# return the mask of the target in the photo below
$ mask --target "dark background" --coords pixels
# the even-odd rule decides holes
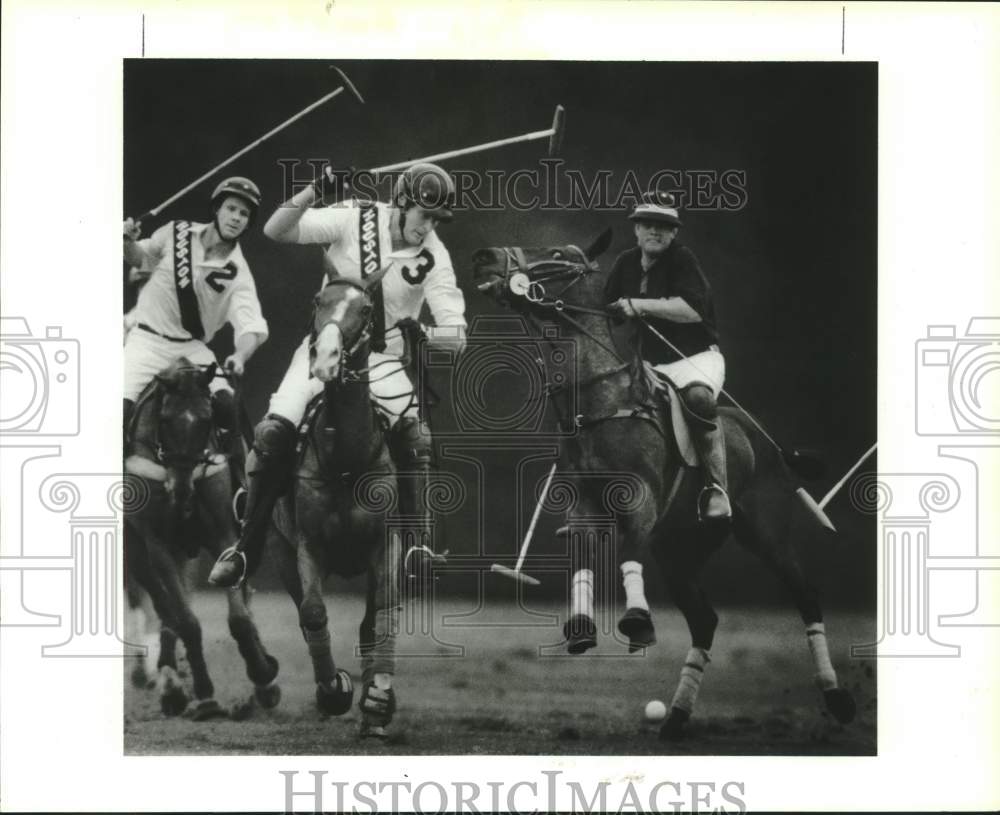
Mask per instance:
[[[363,107],[345,93],[252,151],[143,225],[145,235],[172,217],[207,221],[210,190],[225,175],[245,174],[260,184],[264,199],[260,220],[242,242],[272,334],[249,366],[246,387],[252,420],[261,418],[308,320],[310,299],[321,279],[320,249],[273,244],[261,235],[260,225],[287,195],[279,159],[329,158],[337,166],[375,166],[547,128],[557,102],[568,111],[562,159],[590,180],[601,168],[612,171],[611,189],[617,191],[629,169],[643,182],[658,170],[745,170],[747,202],[739,211],[686,211],[680,239],[694,250],[713,287],[727,372],[726,387],[781,440],[821,450],[830,466],[826,478],[806,486],[817,500],[875,439],[877,319],[876,211],[877,67],[872,63],[655,63],[338,61],[367,101]],[[328,63],[313,61],[126,60],[124,90],[124,211],[130,215],[146,211],[211,167],[339,84]],[[582,244],[610,225],[615,239],[603,265],[634,243],[626,206],[619,211],[464,212],[438,231],[452,255],[470,318],[499,311],[472,286],[469,257],[480,246]],[[443,521],[452,552],[513,561],[527,520],[513,511],[513,468],[521,454],[483,451],[479,457],[487,479],[481,496],[470,487],[470,506]],[[809,548],[828,604],[875,604],[874,518],[858,515],[844,491],[828,507],[842,537]],[[709,567],[708,588],[719,602],[767,602],[782,595],[773,577],[732,544]],[[535,169],[546,148],[541,140],[442,163],[451,171]],[[515,386],[491,389],[498,416],[510,415],[523,395]],[[559,519],[543,514],[532,552],[555,553],[552,531]],[[471,481],[472,470],[445,462],[445,468]],[[478,512],[486,513],[487,539],[479,543]],[[498,593],[512,591],[499,577],[487,577]],[[232,336],[223,333],[214,345],[224,351]],[[533,479],[545,474],[542,460],[529,471]],[[451,586],[468,587],[470,578],[454,577]]]

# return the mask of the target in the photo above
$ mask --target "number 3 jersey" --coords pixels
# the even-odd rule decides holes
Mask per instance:
[[[390,228],[391,207],[381,202],[364,206],[377,208],[378,238],[376,251],[382,269],[389,269],[381,281],[386,328],[390,328],[403,318],[418,319],[425,301],[437,326],[466,326],[464,297],[457,284],[449,253],[435,232],[430,232],[420,245],[393,250]],[[361,274],[360,205],[355,200],[340,205],[307,210],[299,222],[299,244],[328,244],[324,260],[328,272],[323,281],[325,285],[330,274],[361,281],[371,273]],[[389,331],[386,336],[386,354],[401,356],[404,349],[399,331]]]
[[[268,326],[263,317],[252,274],[238,244],[225,258],[205,259],[201,236],[208,224],[191,223],[187,231],[187,259],[183,247],[179,254],[174,242],[178,234],[176,224],[184,222],[169,222],[138,244],[145,252],[152,270],[149,280],[141,290],[133,316],[134,322],[142,324],[165,336],[181,339],[190,337],[208,342],[227,321],[233,325],[235,340],[246,333],[255,333],[267,338]],[[186,325],[180,300],[187,285],[193,288],[203,335],[198,337]],[[179,258],[186,267],[179,276],[175,267]]]

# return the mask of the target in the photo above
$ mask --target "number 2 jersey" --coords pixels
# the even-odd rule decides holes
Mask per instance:
[[[393,250],[390,227],[392,208],[382,203],[373,203],[378,212],[379,252],[381,269],[389,269],[382,281],[386,329],[405,318],[419,319],[422,306],[426,302],[437,326],[466,326],[464,297],[457,284],[449,253],[434,231],[430,232],[420,245]],[[323,281],[325,286],[330,271],[344,278],[361,281],[360,206],[355,200],[340,205],[307,210],[299,222],[298,244],[328,244],[325,261],[328,272]],[[402,339],[398,332],[389,331],[386,336],[386,354],[401,356],[403,352]]]
[[[264,319],[251,272],[238,243],[226,258],[205,260],[201,237],[208,224],[191,223],[190,228],[190,259],[191,281],[198,306],[204,337],[193,337],[208,342],[226,322],[233,324],[234,340],[247,333],[255,333],[267,338],[268,326]],[[175,277],[174,222],[169,222],[138,243],[145,253],[152,271],[148,281],[141,291],[131,318],[137,323],[144,324],[162,335],[178,339],[187,339],[192,335],[183,325]]]

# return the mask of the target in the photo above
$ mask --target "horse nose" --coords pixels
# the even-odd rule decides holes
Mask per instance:
[[[340,349],[333,349],[323,356],[318,356],[312,366],[312,375],[324,383],[329,382],[336,378],[339,373],[340,361],[341,354]]]

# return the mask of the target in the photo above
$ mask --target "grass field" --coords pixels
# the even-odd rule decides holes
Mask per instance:
[[[195,722],[185,717],[169,719],[161,714],[156,690],[135,688],[125,681],[125,754],[281,755],[544,754],[869,755],[876,754],[876,687],[873,661],[849,659],[850,644],[874,641],[873,614],[834,612],[826,616],[831,653],[842,684],[854,693],[859,713],[852,725],[840,726],[823,710],[821,697],[811,682],[812,668],[802,626],[794,611],[720,608],[721,621],[688,738],[678,744],[658,741],[658,726],[643,722],[644,703],[655,698],[669,703],[690,640],[682,618],[673,607],[654,608],[659,643],[645,654],[628,655],[625,646],[612,637],[613,619],[597,621],[606,632],[599,647],[581,656],[568,656],[560,645],[561,606],[532,608],[531,614],[510,604],[477,609],[474,601],[435,603],[434,636],[418,632],[401,635],[395,688],[400,706],[387,741],[359,740],[357,707],[343,717],[322,719],[315,706],[311,664],[297,626],[296,612],[287,596],[276,592],[256,593],[252,605],[266,646],[281,663],[282,702],[271,711],[255,710],[250,719]],[[252,689],[225,622],[225,600],[218,592],[196,594],[195,610],[202,622],[206,655],[219,702],[229,708],[249,698]],[[336,661],[359,682],[358,662],[353,653],[362,607],[361,597],[327,598]]]

